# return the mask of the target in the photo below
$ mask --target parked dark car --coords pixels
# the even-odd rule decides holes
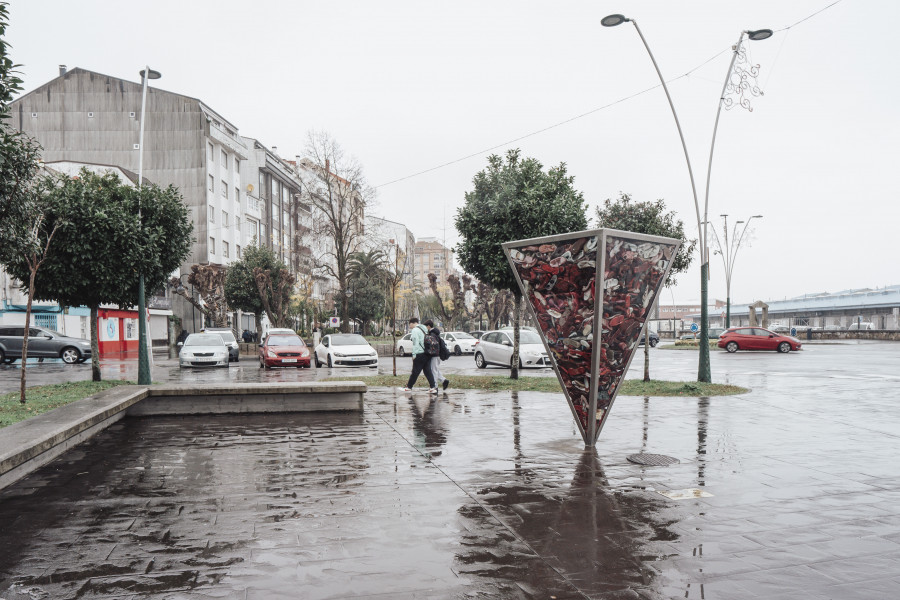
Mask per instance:
[[[91,358],[91,341],[79,338],[69,337],[55,331],[38,327],[30,327],[29,331],[28,358],[59,358],[68,364],[83,362]],[[0,363],[11,362],[21,358],[25,330],[24,326],[12,327],[0,327]]]
[[[650,347],[655,347],[659,344],[660,339],[659,335],[655,332],[650,331],[649,335],[649,339]],[[645,342],[645,338],[643,335],[639,341],[639,345],[643,345]]]
[[[720,336],[717,345],[731,353],[741,350],[775,350],[779,352],[786,353],[792,350],[801,350],[801,342],[796,338],[779,334],[769,330],[757,327],[736,327],[727,330]]]
[[[222,337],[229,349],[229,362],[239,362],[239,345],[237,340],[234,335],[233,331],[229,328],[208,328],[201,329],[201,333],[214,333],[218,334]]]

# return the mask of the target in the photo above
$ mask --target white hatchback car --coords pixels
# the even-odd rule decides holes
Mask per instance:
[[[221,335],[217,333],[189,334],[181,346],[179,353],[179,368],[212,366],[229,367],[229,349]]]
[[[445,332],[441,334],[450,353],[458,356],[465,353],[469,354],[474,352],[475,344],[478,340],[466,332]]]
[[[356,334],[331,334],[325,336],[314,350],[314,361],[317,368],[325,364],[329,367],[338,366],[367,366],[373,368],[378,368],[378,355],[376,350],[367,342],[363,336]]]
[[[513,330],[508,330],[486,332],[478,341],[475,347],[475,362],[477,367],[483,369],[489,364],[493,364],[506,367],[511,367],[513,348]],[[549,367],[551,363],[543,344],[538,334],[531,330],[524,329],[520,331],[519,367]]]
[[[397,341],[396,349],[397,347],[397,352],[400,356],[404,356],[411,355],[412,351],[412,347],[411,334],[407,333]]]

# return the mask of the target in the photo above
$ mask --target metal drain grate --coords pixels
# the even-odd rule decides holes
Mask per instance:
[[[666,466],[681,462],[676,458],[659,454],[655,454],[640,453],[627,456],[628,461],[636,464],[648,466]]]

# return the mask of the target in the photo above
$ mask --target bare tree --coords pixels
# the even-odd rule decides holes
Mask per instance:
[[[224,289],[225,287],[226,271],[224,267],[212,265],[202,265],[196,264],[191,266],[188,282],[197,289],[199,298],[196,298],[182,286],[178,277],[174,277],[169,281],[175,292],[183,297],[200,311],[206,317],[208,326],[221,327],[227,327],[227,308]]]
[[[347,332],[349,324],[349,264],[353,254],[363,250],[365,211],[374,202],[374,190],[366,183],[361,165],[353,158],[346,155],[336,141],[326,132],[309,132],[305,151],[306,157],[297,164],[302,186],[302,199],[312,206],[312,234],[317,241],[317,247],[313,250],[316,269],[335,278],[339,287],[341,330]]]
[[[447,282],[450,289],[450,293],[447,298],[443,298],[438,287],[437,276],[433,273],[429,273],[428,277],[430,290],[440,302],[439,308],[441,317],[446,323],[447,329],[453,329],[458,326],[463,318],[470,319],[475,315],[475,311],[469,309],[466,303],[466,292],[478,293],[470,275],[464,274],[461,278],[454,274],[448,275]]]

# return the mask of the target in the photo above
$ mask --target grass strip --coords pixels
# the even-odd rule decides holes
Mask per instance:
[[[26,389],[26,404],[20,404],[20,395],[18,391],[0,395],[0,428],[4,427],[37,415],[42,414],[69,403],[89,397],[102,391],[120,385],[135,385],[134,381],[109,380],[100,382],[88,381],[72,382],[30,387]]]
[[[658,348],[666,350],[699,350],[699,341],[695,340],[678,340],[673,344],[658,345]],[[718,340],[709,340],[710,351],[723,351],[723,349],[717,346]]]
[[[749,393],[749,389],[733,385],[697,382],[651,380],[647,382],[640,380],[628,379],[623,383],[619,394],[629,396],[680,396],[691,397],[722,396]],[[561,388],[556,377],[522,377],[516,380],[500,376],[470,376],[456,375],[450,377],[450,386],[454,389],[473,389],[493,391],[517,391],[560,392]],[[405,387],[409,376],[374,375],[362,377],[331,377],[326,381],[362,381],[371,387]],[[428,385],[421,380],[418,389],[425,391]]]

